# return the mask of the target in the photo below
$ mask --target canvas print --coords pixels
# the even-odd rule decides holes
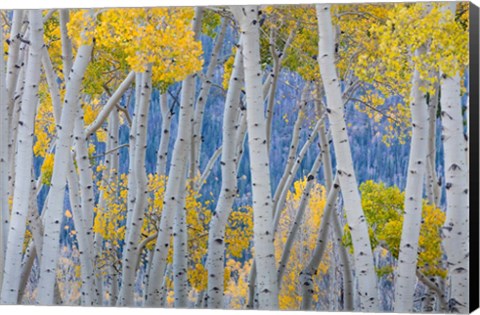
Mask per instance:
[[[467,313],[476,302],[470,301],[469,273],[479,266],[470,264],[469,215],[469,163],[477,163],[469,155],[470,118],[470,91],[479,87],[470,83],[478,73],[470,70],[469,38],[473,5],[466,2],[338,4],[24,10],[2,10],[0,38],[4,54],[0,61],[0,302],[8,304],[247,309],[388,312]]]

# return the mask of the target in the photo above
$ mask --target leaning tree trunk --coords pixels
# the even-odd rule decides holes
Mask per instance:
[[[18,295],[24,239],[27,219],[29,212],[29,194],[33,180],[30,165],[33,165],[33,149],[34,127],[37,103],[38,103],[38,88],[40,79],[41,61],[43,42],[43,27],[41,11],[37,10],[31,10],[29,14],[29,21],[31,30],[30,35],[29,59],[26,70],[27,71],[26,86],[20,109],[20,116],[18,130],[18,138],[15,177],[15,182],[13,204],[5,258],[5,266],[1,297],[2,304],[16,304]]]
[[[0,58],[0,134],[5,135],[0,138],[0,270],[4,271],[4,264],[7,236],[8,238],[7,225],[3,222],[8,221],[9,214],[8,191],[8,121],[8,107],[6,85],[6,71],[4,58]],[[1,293],[3,281],[3,272],[0,272],[0,293]],[[4,37],[3,32],[0,32],[0,42],[4,43]],[[0,23],[0,26],[3,27],[3,23]]]
[[[250,151],[250,167],[252,182],[252,192],[254,219],[254,232],[255,260],[257,271],[257,286],[259,309],[278,309],[278,294],[277,277],[275,269],[274,246],[274,238],[271,220],[273,216],[273,206],[271,193],[269,155],[266,140],[266,121],[264,113],[260,55],[260,30],[258,20],[258,6],[247,6],[243,7],[231,7],[240,25],[243,48],[247,113],[248,142]]]
[[[208,283],[207,300],[209,308],[224,308],[224,290],[225,230],[227,223],[237,192],[237,162],[239,158],[236,154],[236,131],[235,126],[240,100],[240,94],[243,81],[243,61],[242,50],[239,46],[237,50],[233,67],[232,74],[230,78],[228,91],[225,103],[224,116],[223,114],[222,153],[221,161],[222,183],[220,193],[215,211],[210,223],[208,243],[207,265],[208,273]]]
[[[442,135],[444,151],[444,156],[446,191],[446,220],[443,229],[444,238],[443,242],[445,251],[447,257],[448,275],[450,282],[450,288],[449,305],[452,311],[468,314],[469,306],[469,196],[468,167],[465,155],[460,153],[467,150],[464,129],[464,118],[462,114],[460,87],[460,77],[458,73],[451,77],[443,75],[441,80],[442,128]]]
[[[83,78],[86,68],[89,63],[92,50],[91,39],[85,38],[86,30],[82,35],[87,43],[79,48],[75,61],[66,83],[66,93],[60,123],[58,130],[58,137],[54,159],[55,162],[52,175],[51,186],[49,191],[44,222],[43,257],[40,269],[39,292],[37,301],[41,304],[49,305],[54,303],[54,290],[57,264],[59,252],[59,241],[63,211],[63,205],[66,182],[66,173],[68,170],[68,159],[70,159],[70,149],[72,142],[74,116],[79,105],[79,95]],[[93,11],[91,10],[88,15],[93,16]]]
[[[322,155],[323,154],[319,153],[313,164],[311,169],[308,175],[306,184],[302,193],[302,195],[295,218],[294,219],[286,241],[284,247],[277,271],[278,275],[278,286],[280,290],[284,273],[288,263],[291,253],[292,247],[303,219],[307,206],[310,199],[310,192],[313,187],[315,183],[316,175],[317,174],[322,161]]]
[[[409,159],[407,181],[405,191],[403,226],[396,272],[395,291],[395,303],[394,308],[396,312],[413,312],[414,293],[416,281],[416,275],[418,252],[418,242],[422,218],[423,198],[423,182],[426,170],[426,152],[428,144],[428,107],[426,101],[426,96],[422,91],[426,84],[424,80],[421,79],[419,71],[415,68],[412,80],[411,101],[410,106],[412,121],[412,134]],[[419,49],[414,53],[418,56],[425,52],[425,47]]]
[[[312,253],[312,255],[306,267],[301,271],[299,279],[301,285],[302,299],[301,310],[310,310],[314,291],[313,290],[313,276],[317,274],[318,267],[322,259],[327,246],[328,226],[328,222],[331,218],[332,215],[335,215],[334,210],[340,187],[338,183],[339,181],[338,177],[336,177],[333,182],[329,190],[325,207],[322,215],[322,219],[318,234],[316,241],[316,245]]]
[[[344,118],[344,106],[339,79],[336,72],[335,61],[335,42],[330,9],[330,5],[316,5],[319,33],[319,56],[318,60],[327,102],[327,109],[337,161],[337,173],[343,194],[347,218],[353,241],[356,274],[358,281],[358,294],[360,298],[360,311],[378,311],[378,303],[377,280],[374,265],[373,255],[368,232],[368,228],[363,211],[354,168],[348,135]]]
[[[134,294],[137,265],[138,260],[137,249],[140,241],[142,224],[143,224],[144,213],[147,206],[147,176],[145,168],[145,164],[147,141],[147,130],[148,116],[152,87],[152,80],[151,65],[149,65],[142,76],[140,98],[137,104],[139,108],[138,109],[136,118],[135,147],[130,149],[135,151],[135,173],[136,187],[134,207],[131,216],[131,226],[129,227],[124,248],[122,267],[122,283],[120,295],[116,305],[123,306],[134,306]]]

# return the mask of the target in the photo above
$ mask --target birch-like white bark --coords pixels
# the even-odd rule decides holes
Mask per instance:
[[[271,219],[274,213],[270,181],[270,170],[268,149],[266,135],[266,122],[263,104],[261,67],[260,60],[260,32],[258,20],[258,6],[247,6],[243,7],[230,7],[239,22],[243,49],[247,114],[248,141],[250,152],[250,168],[252,180],[252,192],[254,219],[254,230],[255,260],[257,271],[257,286],[259,309],[278,309],[278,289],[276,271],[271,267],[275,265],[273,234]]]
[[[188,305],[188,280],[187,276],[188,262],[188,249],[187,245],[188,239],[186,219],[187,214],[187,210],[185,206],[185,202],[187,190],[184,183],[181,184],[180,190],[177,195],[177,207],[175,210],[174,226],[173,249],[174,247],[173,256],[173,266],[174,288],[174,308],[186,308]],[[184,178],[187,177],[185,173]]]
[[[282,176],[276,188],[273,200],[274,210],[276,210],[280,197],[283,192],[291,173],[295,161],[303,122],[304,122],[305,113],[303,111],[306,104],[306,100],[310,85],[307,83],[304,87],[301,94],[301,98],[299,103],[297,117],[293,127],[293,131],[286,162]],[[289,186],[286,187],[289,189]]]
[[[442,231],[444,236],[443,245],[447,257],[448,277],[450,284],[450,293],[448,299],[449,311],[463,313],[469,313],[469,281],[476,281],[469,278],[470,271],[469,260],[469,178],[468,151],[468,138],[465,134],[465,128],[468,136],[468,110],[465,118],[462,112],[461,91],[461,80],[459,72],[452,76],[442,73],[440,82],[441,90],[440,102],[441,106],[442,138],[444,153],[445,183],[446,191],[446,220]],[[441,9],[450,12],[450,19],[455,19],[456,3],[452,2]],[[465,119],[467,123],[466,129],[464,125]]]
[[[215,150],[207,164],[202,174],[201,175],[199,180],[195,183],[194,187],[195,191],[199,192],[200,191],[210,175],[214,167],[216,162],[220,156],[222,152],[222,146],[219,147],[219,148]]]
[[[95,292],[94,251],[94,235],[93,230],[94,216],[95,198],[94,193],[93,172],[89,161],[88,152],[88,144],[84,126],[83,109],[79,106],[75,117],[74,128],[75,148],[76,152],[75,156],[78,169],[78,176],[80,192],[82,218],[82,222],[75,222],[76,227],[81,226],[83,234],[81,237],[84,238],[84,246],[79,248],[82,253],[84,261],[81,266],[82,288],[82,297],[85,305],[92,305],[97,304],[98,296],[99,292]],[[68,183],[71,185],[72,183],[69,179]]]
[[[240,100],[240,94],[244,77],[242,49],[238,47],[236,54],[228,89],[224,110],[223,120],[221,166],[222,182],[217,204],[209,226],[208,250],[207,259],[208,279],[207,298],[208,308],[224,308],[224,281],[225,239],[225,231],[227,223],[237,192],[237,163],[239,158],[236,154],[236,131],[235,126]]]
[[[6,70],[4,58],[0,58],[0,134],[5,135],[0,138],[0,270],[4,270],[6,243],[8,235],[7,225],[3,222],[8,222],[9,218],[8,187],[8,123],[9,120],[8,115],[8,108],[6,84]],[[1,293],[3,282],[3,272],[0,272],[0,291]],[[4,36],[3,32],[0,32],[0,42],[4,43]],[[3,23],[0,23],[0,26],[3,27]]]
[[[73,61],[72,42],[70,37],[68,34],[67,24],[69,23],[70,19],[70,13],[69,9],[59,9],[60,23],[60,29],[62,54],[63,68],[64,79],[66,80],[71,70],[73,65]]]
[[[316,244],[311,257],[306,267],[301,271],[299,279],[301,284],[302,300],[301,310],[309,310],[311,307],[312,297],[314,292],[313,289],[313,276],[317,274],[317,269],[323,257],[323,255],[327,246],[328,222],[334,214],[334,210],[339,191],[340,191],[339,178],[336,176],[329,190],[325,207],[323,211],[322,218],[316,241]]]
[[[147,206],[147,176],[145,166],[147,139],[147,134],[148,114],[152,89],[152,74],[151,65],[149,65],[143,74],[142,79],[140,97],[138,104],[137,116],[133,119],[137,120],[136,127],[136,135],[135,148],[130,148],[135,150],[135,163],[134,161],[136,186],[134,206],[124,248],[122,267],[122,284],[117,305],[122,306],[134,306],[134,294],[138,255],[137,254],[137,248],[139,245],[144,215],[145,210]]]
[[[228,19],[224,18],[214,46],[210,57],[210,61],[204,77],[196,103],[193,125],[192,155],[190,163],[190,179],[196,176],[200,169],[201,146],[203,141],[202,131],[203,125],[203,118],[206,104],[213,81],[214,77],[214,72],[220,58],[219,54],[224,42],[225,35],[227,30],[228,23]]]
[[[67,81],[65,98],[59,128],[58,137],[54,159],[55,161],[45,214],[44,223],[44,236],[43,243],[42,262],[40,268],[39,292],[37,301],[41,304],[50,305],[54,303],[54,291],[56,270],[59,252],[59,240],[61,227],[60,223],[63,215],[63,205],[66,182],[66,174],[68,170],[68,162],[70,158],[70,148],[72,143],[73,127],[72,121],[74,120],[76,110],[79,105],[79,95],[84,74],[91,57],[92,46],[90,42],[79,48],[74,64],[69,74]],[[93,10],[89,10],[89,15],[93,16]],[[85,32],[81,34],[84,37]]]
[[[268,99],[266,108],[267,134],[267,143],[269,146],[269,153],[270,149],[272,127],[273,117],[274,113],[273,110],[275,103],[275,94],[277,89],[278,81],[281,69],[283,59],[286,55],[286,51],[290,46],[295,34],[295,29],[291,29],[282,51],[277,51],[275,45],[274,40],[277,38],[272,34],[270,38],[270,51],[273,61],[273,65],[269,76],[272,77],[272,81],[269,87]]]
[[[162,118],[161,137],[157,154],[157,158],[156,171],[159,176],[163,176],[166,175],[167,166],[168,150],[170,139],[170,130],[173,114],[168,105],[168,97],[166,93],[160,94],[160,106]]]
[[[441,83],[442,92],[441,97],[442,110],[441,114],[442,126],[442,135],[444,152],[446,198],[446,221],[442,230],[444,237],[443,242],[445,253],[447,257],[448,275],[450,283],[450,295],[447,301],[452,311],[462,313],[468,313],[469,309],[469,185],[469,170],[464,152],[467,150],[465,141],[464,118],[462,114],[460,88],[462,83],[458,73],[452,77],[442,76]]]
[[[405,190],[405,194],[403,224],[402,231],[395,282],[395,303],[394,308],[396,312],[413,312],[414,292],[417,278],[415,273],[417,268],[418,248],[418,243],[422,218],[423,198],[423,183],[426,170],[426,161],[428,142],[428,129],[429,125],[428,106],[426,100],[426,96],[422,89],[426,86],[426,82],[421,78],[419,71],[415,69],[412,77],[411,98],[410,106],[412,122],[412,136],[411,140],[407,179]],[[424,46],[415,51],[415,55],[420,56],[426,52]]]
[[[309,149],[317,135],[318,131],[320,127],[323,123],[323,118],[319,119],[307,139],[307,140],[302,147],[290,171],[287,178],[285,183],[283,184],[283,188],[279,197],[277,201],[274,214],[273,223],[274,232],[276,232],[280,218],[282,210],[284,209],[286,198],[289,190],[294,181],[297,172],[299,168]]]
[[[378,311],[378,303],[377,280],[368,229],[363,211],[356,177],[353,165],[352,157],[344,115],[344,106],[339,79],[336,72],[335,59],[335,42],[331,14],[330,5],[316,5],[319,34],[319,53],[318,61],[327,101],[327,109],[337,161],[337,173],[342,190],[347,218],[353,241],[356,275],[358,282],[357,288],[360,299],[360,311]]]
[[[41,11],[37,10],[30,10],[29,17],[31,31],[30,40],[29,59],[26,70],[27,71],[26,88],[24,92],[20,109],[20,116],[18,130],[18,138],[15,174],[15,182],[13,203],[8,234],[8,238],[5,259],[5,265],[1,297],[2,304],[14,304],[17,302],[23,250],[23,244],[26,228],[27,218],[29,211],[29,194],[33,180],[30,166],[33,162],[33,146],[34,124],[38,99],[38,89],[40,78],[41,62],[41,58],[43,43],[43,27]]]
[[[195,79],[197,75],[193,74],[184,79],[182,83],[181,101],[179,115],[178,133],[175,141],[165,194],[162,213],[158,229],[158,234],[151,269],[150,271],[145,304],[148,306],[159,306],[162,294],[161,285],[162,279],[164,275],[169,248],[175,213],[174,211],[179,209],[183,210],[184,204],[179,205],[177,198],[181,190],[186,188],[186,180],[185,176],[191,145],[192,126],[191,122],[194,116]],[[192,24],[192,29],[198,31],[200,27],[202,18],[203,8],[195,7],[195,15]]]
[[[144,79],[144,73],[135,73],[135,104],[133,116],[132,124],[130,128],[129,139],[129,162],[128,166],[127,201],[126,228],[126,235],[128,235],[131,224],[135,202],[135,198],[137,189],[136,187],[135,170],[136,170],[135,166],[136,156],[135,158],[136,150],[136,140],[138,120],[138,114],[141,95],[142,83]]]
[[[108,100],[94,120],[90,125],[86,127],[86,133],[88,137],[89,137],[98,130],[109,116],[112,111],[120,101],[122,96],[123,96],[135,79],[135,72],[131,71],[124,80],[118,87],[117,89]]]
[[[285,243],[280,262],[279,263],[277,274],[278,274],[278,286],[280,290],[284,273],[284,272],[289,260],[294,241],[296,237],[304,216],[308,203],[310,199],[310,192],[313,187],[315,183],[316,175],[320,167],[322,160],[322,154],[320,153],[315,160],[307,177],[307,182],[305,187],[302,193],[302,196],[298,208],[297,212]]]
[[[8,57],[7,62],[6,85],[8,104],[8,113],[10,118],[13,111],[14,95],[16,88],[17,79],[20,67],[19,62],[19,56],[21,40],[20,40],[22,36],[21,32],[23,20],[26,13],[24,10],[14,10],[11,25],[9,41]]]

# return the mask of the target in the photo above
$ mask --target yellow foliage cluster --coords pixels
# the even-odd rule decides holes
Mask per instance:
[[[369,233],[373,249],[380,247],[389,251],[393,257],[397,258],[399,250],[403,223],[403,211],[405,196],[403,192],[396,186],[388,187],[383,183],[376,183],[372,181],[368,181],[360,185],[360,190],[362,194],[362,205],[369,228]],[[432,276],[440,276],[445,277],[447,271],[441,266],[442,254],[440,230],[445,221],[445,213],[424,201],[422,213],[422,222],[419,241],[419,256],[418,265],[420,269],[425,275]],[[346,225],[344,237],[344,244],[353,250],[350,233]]]
[[[95,39],[95,49],[107,52],[111,55],[122,56],[132,70],[139,72],[144,72],[148,63],[153,65],[152,75],[153,82],[162,88],[181,80],[190,74],[200,70],[203,64],[201,43],[195,40],[191,25],[194,12],[192,8],[175,8],[132,8],[128,10],[122,9],[105,9],[97,12],[96,28],[91,34]],[[84,23],[85,17],[83,10],[79,10],[72,14],[69,26],[69,34],[78,41],[78,34]]]
[[[326,199],[326,190],[321,184],[315,183],[310,192],[310,197],[304,218],[300,225],[296,240],[291,252],[291,256],[285,270],[282,283],[279,299],[280,309],[297,309],[300,307],[302,298],[300,284],[297,277],[309,261],[316,243],[317,233],[320,226],[325,205]],[[286,208],[282,213],[277,231],[277,236],[275,240],[276,256],[276,260],[279,261],[290,230],[293,224],[304,189],[307,183],[306,177],[295,182],[293,190],[288,193],[286,203]],[[318,269],[318,273],[319,279],[328,272],[330,265],[330,256],[328,253],[331,249],[331,242]],[[315,299],[318,299],[318,294],[323,294],[319,289],[320,281],[314,281]]]
[[[408,105],[410,101],[411,80],[414,69],[420,71],[420,77],[428,84],[423,93],[433,95],[440,71],[449,76],[463,72],[468,64],[468,17],[465,10],[458,10],[455,18],[443,3],[418,4],[369,4],[353,6],[343,5],[336,7],[334,19],[341,31],[339,41],[339,59],[338,66],[341,71],[352,71],[359,80],[368,84],[370,89],[378,91],[377,97],[384,99],[393,96],[401,96],[404,102],[387,109],[384,119],[388,122],[383,139],[387,145],[393,139],[403,139],[409,134],[410,118]],[[372,118],[384,102],[378,99],[373,101],[366,91],[361,100],[371,105],[362,109]],[[425,47],[425,51],[417,56],[413,53],[420,47]],[[457,7],[466,5],[461,3]],[[380,122],[378,117],[376,123]]]

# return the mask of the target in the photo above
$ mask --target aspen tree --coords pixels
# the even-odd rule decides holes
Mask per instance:
[[[57,263],[59,252],[59,241],[61,225],[60,225],[63,214],[63,205],[66,182],[66,174],[68,170],[68,161],[70,158],[70,147],[72,143],[73,127],[72,121],[73,121],[79,101],[79,96],[83,78],[86,68],[90,60],[92,48],[92,38],[87,33],[92,30],[93,22],[93,10],[90,10],[86,19],[87,28],[82,33],[82,44],[79,48],[73,65],[68,77],[66,87],[66,93],[59,128],[58,137],[55,154],[55,162],[48,199],[45,211],[44,226],[45,228],[43,242],[42,262],[40,268],[39,293],[37,301],[41,304],[50,305],[54,303],[54,291]]]
[[[38,89],[40,78],[42,49],[43,47],[43,27],[41,11],[37,10],[30,10],[29,15],[30,39],[29,58],[26,70],[28,75],[27,75],[25,84],[26,88],[24,93],[20,109],[18,132],[18,137],[15,177],[14,198],[8,233],[8,240],[5,258],[5,265],[1,298],[3,304],[14,304],[17,302],[23,250],[23,242],[26,229],[27,218],[29,211],[29,199],[25,197],[29,195],[33,178],[30,166],[33,162],[33,150],[34,122],[38,100]]]
[[[148,65],[142,76],[140,88],[140,98],[137,104],[138,108],[137,114],[134,119],[137,120],[135,134],[135,148],[131,148],[135,151],[134,157],[135,177],[133,178],[136,182],[135,200],[132,214],[130,220],[131,225],[127,231],[126,242],[124,249],[122,265],[122,283],[120,295],[116,305],[123,306],[134,306],[134,294],[137,265],[138,264],[137,247],[139,245],[141,228],[147,201],[147,177],[145,167],[145,163],[147,139],[147,131],[148,113],[150,102],[152,87],[152,82],[151,65]]]
[[[423,182],[426,171],[426,151],[428,144],[428,107],[426,101],[426,96],[422,91],[427,83],[421,79],[419,70],[415,68],[412,80],[411,102],[410,105],[412,120],[412,136],[408,168],[407,181],[405,191],[405,210],[403,222],[402,232],[395,283],[395,311],[402,312],[409,312],[413,311],[414,288],[415,290],[418,250],[418,241],[422,217],[423,195]],[[415,50],[415,55],[418,56],[425,53],[425,47]]]
[[[373,256],[367,226],[363,212],[355,172],[353,166],[352,155],[344,118],[344,107],[339,80],[336,72],[335,59],[335,44],[330,5],[316,5],[319,34],[319,56],[318,61],[325,92],[328,117],[330,122],[333,141],[337,162],[337,174],[343,194],[348,223],[354,242],[354,252],[356,276],[358,281],[358,295],[360,299],[360,311],[378,311],[378,303],[377,280],[374,267]]]
[[[222,183],[217,205],[209,227],[208,252],[207,256],[208,282],[207,302],[209,308],[224,308],[224,291],[225,231],[228,219],[231,212],[234,200],[237,194],[237,171],[236,166],[239,159],[235,146],[237,141],[235,125],[240,101],[240,94],[243,81],[243,59],[241,47],[238,47],[236,53],[225,104],[223,120],[222,145],[221,161]]]
[[[247,115],[248,143],[250,151],[250,168],[252,180],[252,194],[254,214],[254,228],[255,262],[257,270],[257,286],[259,309],[278,309],[278,298],[277,275],[271,267],[275,265],[274,254],[273,232],[271,220],[274,214],[270,182],[270,170],[268,148],[266,141],[266,122],[263,105],[262,84],[260,57],[260,35],[258,10],[257,6],[247,6],[243,7],[230,7],[240,25],[241,38],[243,47]]]
[[[468,142],[465,135],[464,118],[462,113],[461,88],[461,80],[459,71],[451,73],[453,71],[442,71],[440,80],[441,88],[441,108],[442,136],[444,152],[444,158],[446,197],[446,221],[442,231],[445,236],[443,242],[449,271],[448,276],[450,284],[450,294],[448,298],[448,303],[452,311],[462,313],[469,313],[469,280],[469,254],[469,169],[466,154],[460,154],[468,151]],[[447,5],[447,21],[454,22],[456,9],[456,3],[453,2]]]
[[[177,137],[175,141],[165,194],[163,205],[163,209],[158,228],[158,232],[154,254],[150,271],[145,304],[148,306],[159,306],[161,298],[161,280],[164,276],[170,241],[175,215],[175,211],[184,211],[184,205],[179,205],[178,195],[186,188],[186,167],[190,150],[192,129],[191,121],[194,114],[194,91],[196,74],[190,74],[183,80],[182,84],[181,101],[179,115],[179,124]],[[192,29],[198,31],[201,22],[203,9],[199,7],[195,7],[195,16],[192,23]]]

